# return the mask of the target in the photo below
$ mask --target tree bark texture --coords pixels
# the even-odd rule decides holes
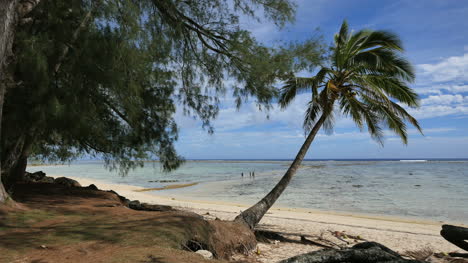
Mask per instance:
[[[17,14],[16,10],[19,0],[0,0],[0,132],[1,130],[1,124],[3,109],[4,99],[8,83],[10,82],[10,75],[8,72],[8,66],[12,60],[13,56],[12,49],[14,38],[15,27],[17,19]],[[8,199],[8,195],[4,188],[2,180],[1,171],[0,172],[0,203],[4,203]],[[2,150],[0,148],[0,153]],[[0,134],[1,137],[1,131]]]
[[[13,61],[14,55],[12,50],[15,34],[15,29],[18,23],[19,19],[27,15],[39,4],[41,0],[0,0],[0,132],[1,130],[1,124],[5,94],[9,85],[13,85],[14,81],[10,72],[9,67],[10,63]],[[4,202],[9,197],[5,189],[2,180],[2,175],[3,171],[0,171],[0,203]],[[0,149],[1,153],[4,149]],[[1,131],[0,133],[0,139],[1,137]]]
[[[261,200],[257,203],[237,216],[234,221],[247,224],[252,230],[259,222],[262,218],[271,207],[276,201],[286,188],[294,175],[295,175],[308,150],[316,135],[322,126],[325,120],[325,116],[322,115],[313,128],[307,137],[304,143],[300,149],[296,157],[291,165],[285,174],[272,190]]]

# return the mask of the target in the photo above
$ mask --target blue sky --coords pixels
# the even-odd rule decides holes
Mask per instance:
[[[349,119],[337,118],[335,133],[331,135],[319,134],[305,158],[327,159],[356,158],[468,158],[468,18],[468,1],[454,0],[394,0],[390,1],[360,0],[361,1],[299,0],[296,23],[279,30],[270,22],[258,23],[248,20],[243,21],[243,26],[251,30],[260,41],[271,45],[281,40],[290,41],[298,41],[314,36],[323,35],[326,43],[331,43],[332,38],[344,19],[348,19],[351,29],[358,30],[364,28],[392,30],[402,38],[406,50],[405,54],[415,66],[417,71],[417,82],[411,85],[421,96],[421,108],[409,111],[421,122],[425,136],[420,135],[413,129],[409,129],[410,138],[407,146],[403,145],[399,139],[388,132],[384,148],[372,141],[366,132],[360,132]],[[176,117],[181,129],[177,148],[180,154],[189,159],[290,159],[294,157],[304,140],[304,134],[301,126],[308,94],[302,94],[284,111],[274,107],[268,114],[258,111],[253,100],[243,105],[240,110],[236,110],[231,97],[227,95],[222,101],[222,108],[218,117],[214,122],[215,131],[214,135],[208,135],[201,127],[200,123],[179,113]]]

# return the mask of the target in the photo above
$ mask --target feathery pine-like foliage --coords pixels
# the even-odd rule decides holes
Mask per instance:
[[[69,1],[50,0],[41,2],[29,15],[28,22],[18,27],[15,45],[16,63],[14,67],[16,86],[7,93],[2,130],[2,165],[5,169],[14,166],[20,154],[55,161],[66,161],[84,155],[103,157],[110,167],[119,167],[124,173],[147,159],[159,158],[165,171],[175,168],[182,162],[174,148],[178,130],[173,116],[178,106],[189,116],[198,117],[211,133],[210,121],[218,113],[218,96],[231,89],[239,105],[250,96],[255,97],[258,105],[268,108],[277,91],[273,85],[276,80],[287,77],[291,72],[317,63],[320,56],[320,46],[316,40],[275,49],[262,46],[246,31],[239,27],[239,15],[255,17],[256,10],[262,10],[266,17],[281,27],[294,18],[294,5],[288,0],[247,1],[211,0],[190,1],[168,0],[128,0],[106,1],[73,0]],[[232,86],[226,86],[225,78],[236,80]]]
[[[310,131],[320,116],[325,114],[324,130],[331,132],[333,128],[334,113],[338,112],[347,117],[351,118],[361,130],[366,126],[373,139],[383,144],[383,131],[382,126],[386,126],[400,137],[403,143],[407,144],[407,121],[422,132],[417,120],[408,113],[403,106],[418,107],[418,95],[407,85],[414,80],[415,74],[411,64],[400,54],[403,50],[402,44],[397,35],[387,31],[361,30],[357,32],[349,32],[348,23],[344,21],[338,34],[336,34],[327,65],[322,66],[314,77],[297,77],[289,79],[282,89],[280,97],[280,104],[283,108],[287,107],[298,93],[306,91],[312,91],[312,98],[307,107],[304,122],[304,128],[306,132]]]

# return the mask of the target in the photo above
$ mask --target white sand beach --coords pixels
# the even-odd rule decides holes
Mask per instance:
[[[306,237],[320,236],[340,244],[346,244],[331,234],[338,231],[347,235],[358,236],[365,240],[378,242],[398,252],[412,251],[424,249],[430,249],[436,252],[444,252],[461,251],[455,246],[444,240],[439,234],[442,223],[438,222],[424,221],[374,216],[369,216],[291,208],[273,207],[262,220],[259,227],[263,229],[292,234],[292,237],[299,238],[301,234]],[[75,177],[71,177],[84,186],[94,184],[101,190],[113,190],[131,200],[138,200],[146,203],[169,205],[181,209],[195,212],[209,218],[218,218],[224,220],[231,220],[242,210],[248,208],[244,205],[211,201],[187,200],[176,197],[157,196],[157,191],[151,192],[135,192],[144,188],[135,186],[119,184],[113,184],[101,181]],[[301,244],[280,242],[276,244],[266,244],[260,243],[257,258],[264,262],[272,262],[310,251],[320,249],[315,246]],[[346,239],[350,246],[356,241],[352,239]]]

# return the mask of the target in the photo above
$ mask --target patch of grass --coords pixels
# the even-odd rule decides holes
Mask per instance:
[[[58,215],[53,212],[45,210],[40,210],[34,209],[36,210],[21,211],[17,211],[9,213],[6,215],[1,227],[6,228],[25,228],[30,227],[35,224],[42,221],[50,219]]]

